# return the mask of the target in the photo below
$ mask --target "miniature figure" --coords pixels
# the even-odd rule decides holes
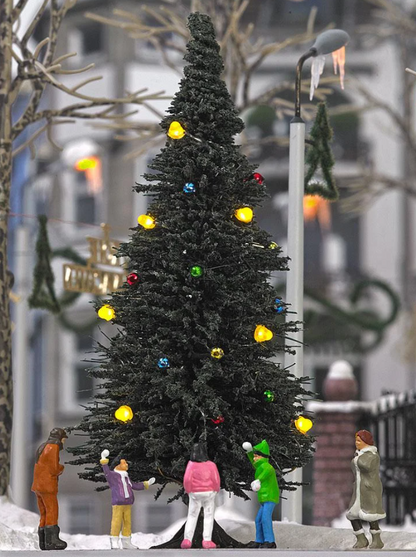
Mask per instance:
[[[360,430],[355,435],[356,452],[352,462],[352,469],[354,476],[353,493],[349,509],[346,516],[351,522],[357,540],[353,548],[356,549],[366,548],[369,544],[362,525],[362,521],[369,522],[372,539],[370,549],[382,549],[384,545],[381,539],[381,531],[377,522],[387,516],[382,506],[382,485],[379,474],[380,458],[371,433],[366,430]]]
[[[247,453],[247,455],[255,470],[255,479],[251,484],[252,490],[258,492],[258,500],[261,505],[255,520],[256,528],[256,536],[255,541],[250,542],[246,547],[251,548],[276,548],[275,540],[273,530],[272,516],[275,506],[279,501],[280,492],[276,476],[275,468],[269,463],[270,453],[269,444],[264,440],[254,447],[248,442],[243,443],[243,448]]]
[[[201,507],[204,509],[203,539],[202,546],[205,549],[216,549],[216,544],[211,540],[214,522],[215,504],[215,499],[216,495],[220,490],[220,477],[216,464],[208,459],[206,443],[203,439],[198,442],[194,446],[190,458],[186,468],[183,482],[184,488],[189,497],[189,503],[187,521],[185,526],[184,539],[181,543],[181,549],[190,549],[192,546],[192,542]]]
[[[57,498],[58,488],[58,478],[64,470],[64,466],[59,463],[59,451],[63,449],[63,443],[67,436],[65,430],[60,428],[54,428],[50,433],[47,441],[40,446],[37,450],[35,460],[33,483],[31,489],[35,493],[40,514],[40,521],[38,529],[39,547],[42,550],[62,550],[67,547],[67,543],[59,538],[60,530],[58,526],[58,502]]]
[[[121,531],[121,537],[122,549],[138,549],[131,542],[131,509],[134,502],[134,495],[133,490],[140,491],[148,488],[155,483],[155,477],[143,482],[132,482],[128,475],[128,464],[125,459],[121,459],[118,465],[111,471],[108,465],[109,461],[108,459],[109,453],[108,449],[101,452],[101,458],[100,462],[111,490],[112,504],[112,517],[110,539],[111,549],[119,549],[119,536]]]

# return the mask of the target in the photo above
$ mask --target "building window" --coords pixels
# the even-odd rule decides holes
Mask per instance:
[[[97,210],[97,194],[90,193],[85,172],[77,172],[76,177],[75,217],[77,222],[90,224],[94,224],[96,222]]]
[[[94,533],[97,529],[96,519],[97,513],[94,507],[94,503],[89,495],[73,495],[75,496],[61,494],[60,499],[60,521],[61,529],[71,534],[80,534],[89,535]]]
[[[42,415],[44,403],[43,396],[43,389],[44,375],[40,372],[45,366],[45,354],[44,345],[45,339],[44,322],[42,318],[38,318],[35,322],[33,330],[33,335],[31,339],[32,374],[33,379],[32,384],[32,394],[34,417],[33,424],[33,429],[31,432],[32,439],[39,439],[42,434]]]
[[[141,61],[139,62],[151,64],[158,63],[163,63],[163,57],[160,51],[152,40],[138,39],[135,43],[135,52],[136,58]],[[183,54],[174,47],[182,47],[182,38],[177,34],[173,32],[165,32],[160,37],[160,43],[162,46],[165,56],[172,62],[180,65],[182,62]],[[147,23],[156,29],[159,25],[159,23],[153,19],[149,19]]]
[[[105,220],[104,216],[105,212],[105,186],[103,181],[99,181],[100,187],[96,187],[96,184],[92,182],[90,175],[83,171],[78,171],[74,168],[66,168],[60,177],[60,182],[62,194],[61,215],[64,220],[74,223],[73,226],[67,226],[65,230],[70,234],[72,240],[78,239],[85,242],[85,236],[89,234],[94,230],[89,227],[87,230],[81,225],[96,225]],[[100,178],[105,175],[105,171],[100,169]]]
[[[79,413],[83,411],[80,405],[87,403],[92,400],[94,389],[94,379],[88,375],[88,371],[93,365],[90,361],[94,356],[94,347],[95,343],[93,333],[73,333],[62,330],[61,335],[62,348],[61,355],[63,360],[60,367],[63,375],[62,379],[63,387],[60,391],[62,394],[62,408],[65,413]]]
[[[157,503],[150,503],[147,507],[147,532],[157,533],[162,531],[171,525],[171,510],[167,506],[162,506],[156,502]]]
[[[171,488],[167,488],[161,496],[156,502],[150,493],[138,494],[134,508],[133,524],[137,525],[140,531],[147,533],[158,533],[164,530],[170,526],[176,521],[183,519],[186,515],[186,508],[182,501],[177,501],[167,504],[167,500],[176,492]]]
[[[92,357],[94,349],[94,339],[91,333],[81,333],[75,335],[76,349],[74,370],[75,380],[75,397],[78,402],[85,401],[91,399],[93,392],[93,378],[88,375],[87,370],[93,365],[87,361]]]
[[[71,30],[69,34],[69,51],[75,51],[81,57],[87,57],[96,55],[103,52],[104,44],[104,29],[102,24],[94,21],[88,21]]]

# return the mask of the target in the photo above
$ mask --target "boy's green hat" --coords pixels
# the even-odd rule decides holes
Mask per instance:
[[[258,454],[263,457],[268,458],[270,457],[270,451],[269,446],[266,440],[262,440],[260,443],[253,447],[253,453]]]

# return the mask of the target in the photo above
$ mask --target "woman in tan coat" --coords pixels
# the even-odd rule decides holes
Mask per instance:
[[[378,521],[385,518],[386,514],[382,506],[382,485],[379,474],[380,458],[371,433],[366,430],[361,430],[356,433],[355,438],[356,452],[352,462],[352,469],[354,476],[353,493],[349,509],[346,516],[351,521],[354,532],[357,538],[356,544],[352,548],[357,549],[368,547],[369,543],[362,525],[362,521],[367,521],[370,525],[370,532],[372,536],[372,542],[369,549],[382,549],[384,545],[380,537],[381,533],[379,526]]]

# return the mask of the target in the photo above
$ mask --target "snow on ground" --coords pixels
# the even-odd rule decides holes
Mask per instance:
[[[274,522],[274,530],[278,549],[308,549],[315,550],[334,549],[347,550],[351,548],[355,541],[349,522],[344,518],[340,518],[333,522],[333,528],[309,526],[286,522]],[[0,497],[0,550],[38,550],[37,539],[38,514],[17,507],[5,497]],[[255,533],[254,523],[243,519],[237,512],[225,507],[219,507],[216,513],[216,519],[230,535],[244,543],[254,539]],[[416,550],[416,526],[411,523],[410,517],[402,528],[382,524],[383,532],[382,536],[386,550],[409,549]],[[62,532],[62,538],[68,542],[68,549],[110,549],[109,536],[80,535],[69,535]],[[165,542],[179,529],[183,522],[183,519],[173,524],[160,534],[153,534],[133,533],[132,542],[140,548],[144,549]]]

